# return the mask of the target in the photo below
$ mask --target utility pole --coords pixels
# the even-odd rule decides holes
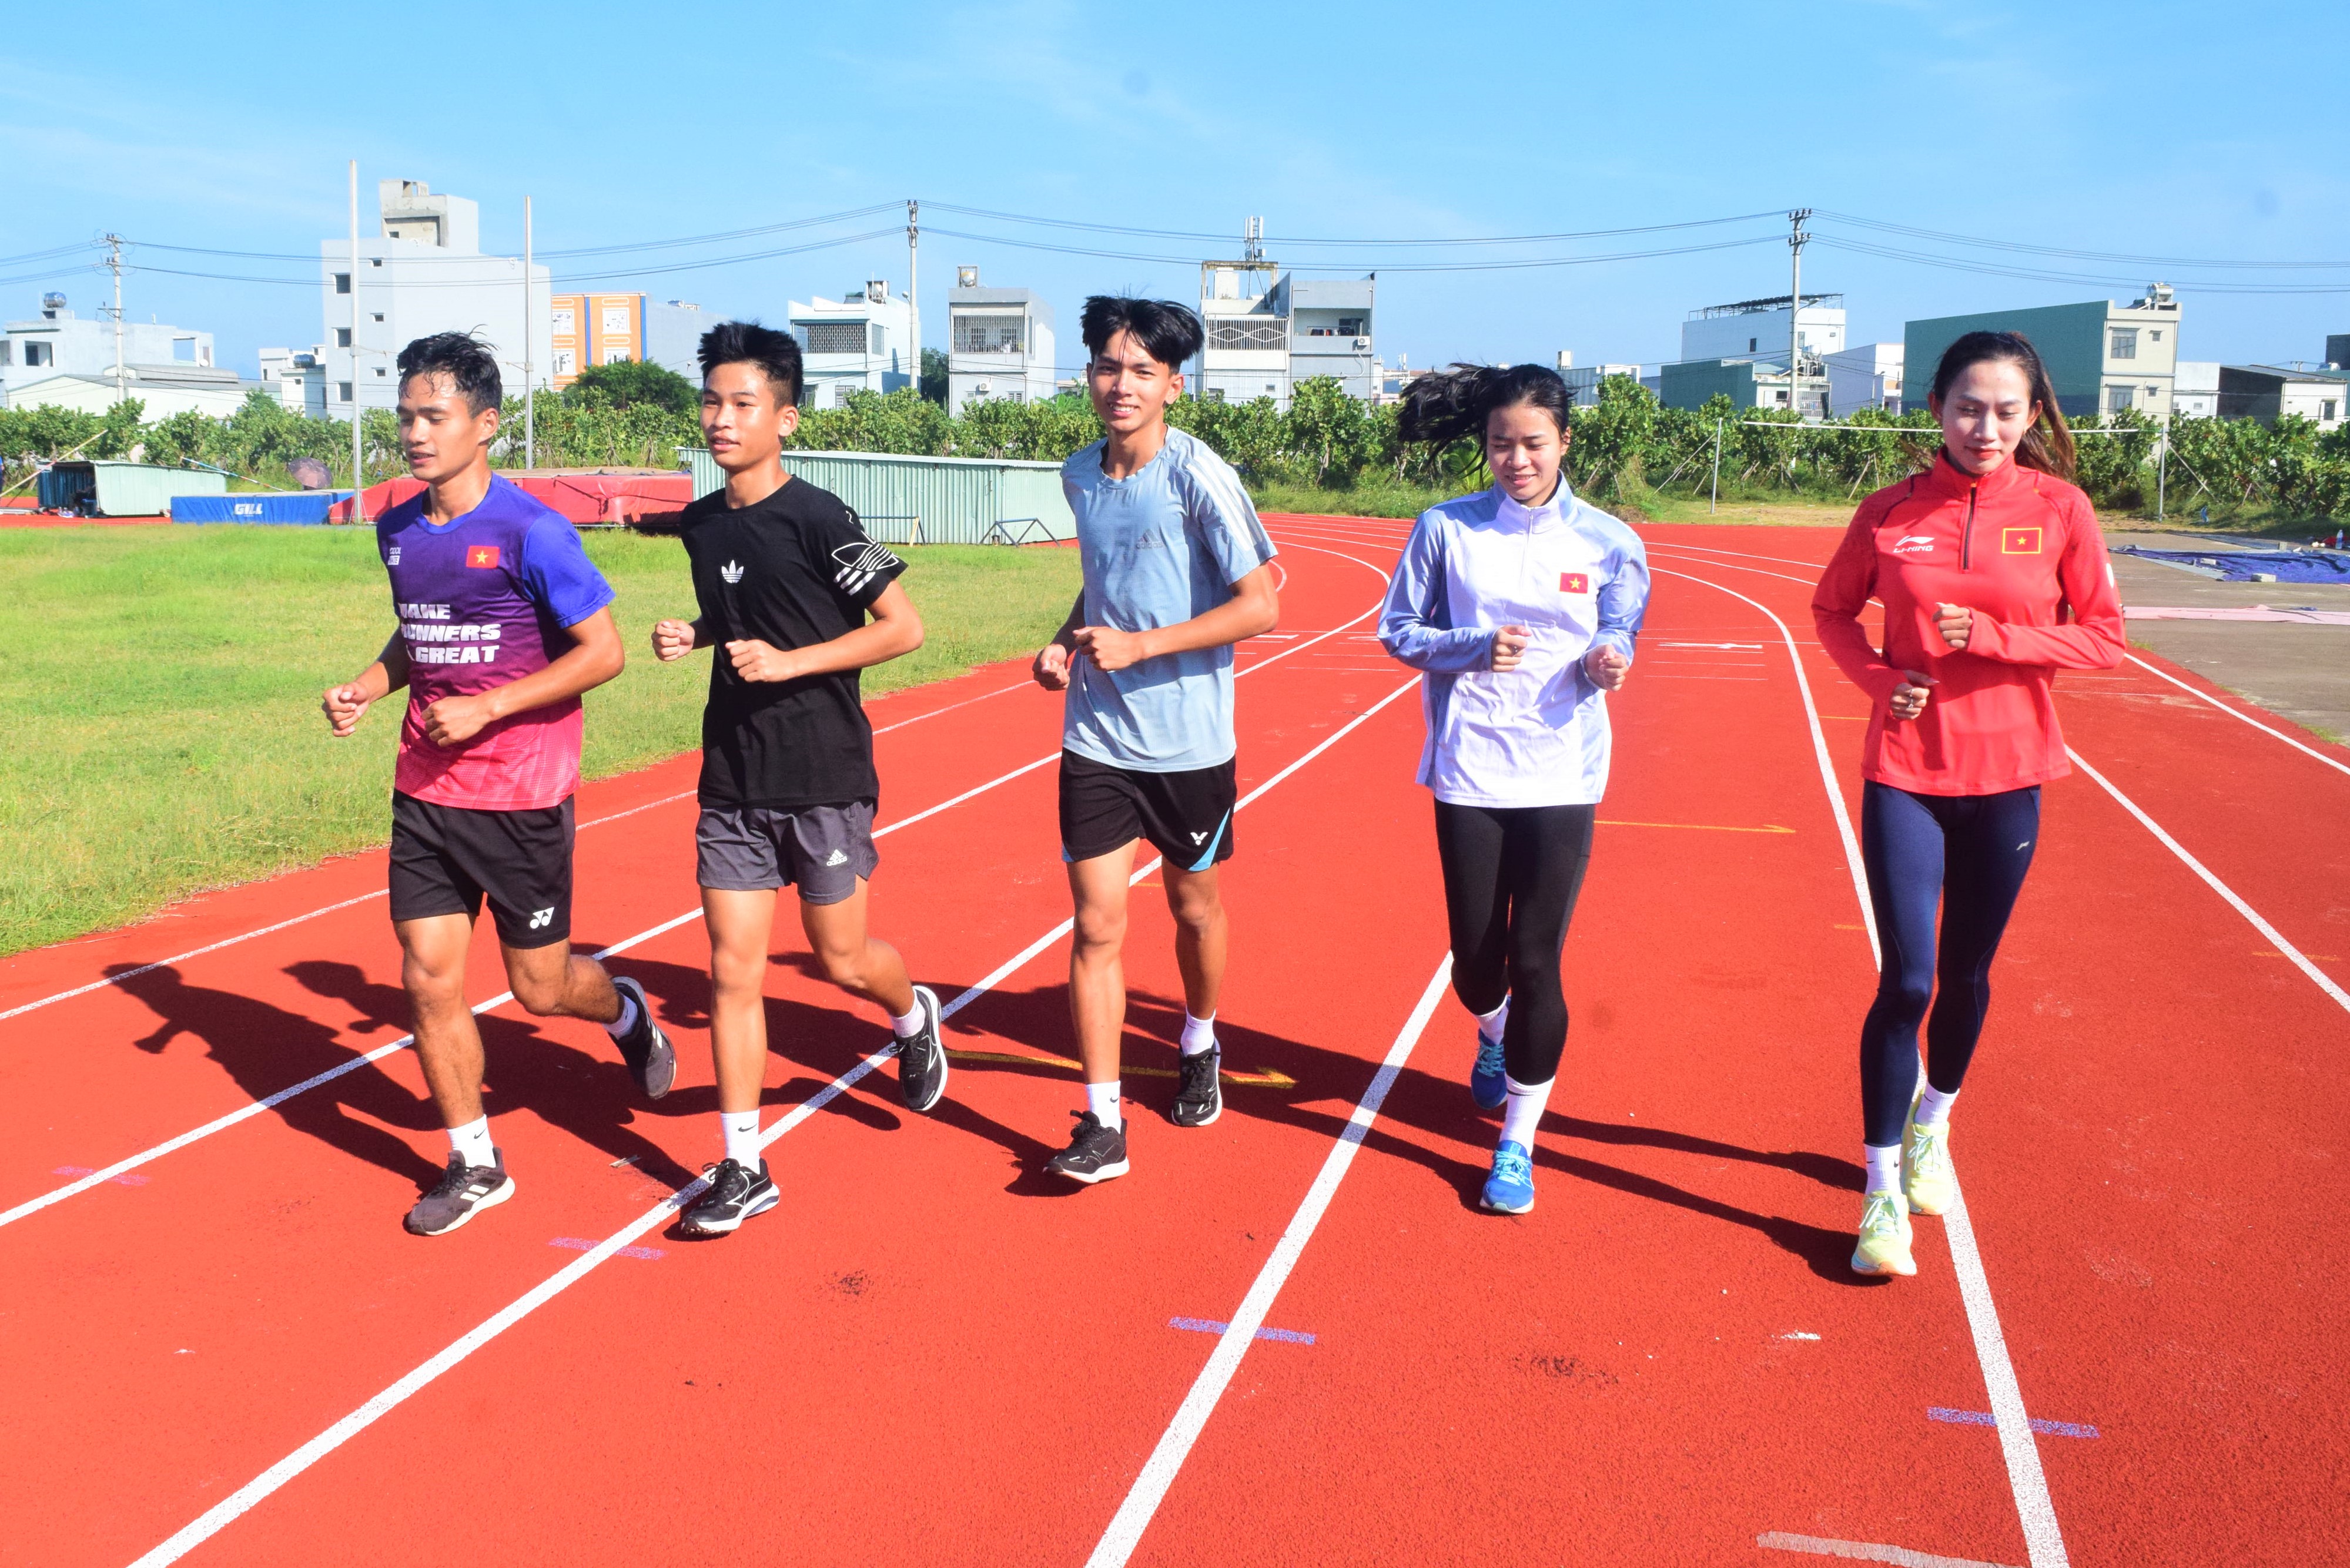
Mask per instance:
[[[109,232],[103,239],[109,247],[109,265],[113,276],[113,303],[111,312],[114,327],[115,370],[114,374],[118,405],[128,399],[123,344],[122,265],[120,255],[121,239]]]
[[[354,158],[348,164],[350,255],[349,369],[351,377],[351,434],[353,473],[351,521],[356,524],[365,524],[363,455],[359,366],[359,305],[360,259],[357,163]]]
[[[524,282],[525,302],[524,323],[525,344],[525,468],[535,468],[535,365],[534,349],[536,334],[533,312],[535,286],[533,266],[533,200],[527,193],[525,198],[525,265]]]
[[[1812,214],[1810,208],[1790,211],[1791,234],[1788,242],[1791,247],[1792,271],[1790,313],[1790,347],[1789,366],[1791,407],[1800,421],[1803,415],[1800,384],[1801,356],[1799,328],[1801,301],[1801,256],[1803,247],[1811,237],[1801,226]]]
[[[2158,460],[2158,521],[2164,519],[2167,501],[2167,459],[2172,420],[2176,408],[2167,408],[2160,435]]]
[[[917,395],[920,395],[922,369],[919,305],[919,202],[910,198],[907,202],[910,277],[908,294],[910,312],[913,383]]]
[[[1719,476],[1723,430],[1723,421],[1717,420],[1717,433],[1713,454],[1711,485],[1709,508],[1710,515],[1718,511]]]

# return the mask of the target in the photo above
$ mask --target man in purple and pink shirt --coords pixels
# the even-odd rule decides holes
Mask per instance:
[[[350,735],[370,704],[404,686],[410,690],[393,782],[390,909],[404,953],[403,981],[414,1011],[416,1048],[452,1146],[443,1178],[406,1216],[411,1233],[442,1235],[512,1196],[515,1186],[491,1138],[481,1098],[484,1051],[463,988],[474,922],[487,898],[515,997],[533,1015],[581,1017],[605,1025],[645,1095],[660,1097],[674,1079],[674,1054],[638,981],[613,978],[595,960],[570,952],[573,817],[582,734],[581,694],[619,674],[625,655],[608,607],[614,596],[566,520],[490,471],[488,451],[497,433],[503,386],[494,358],[475,339],[452,332],[414,341],[400,355],[398,421],[406,460],[426,491],[384,513],[376,528],[400,625],[375,663],[354,680],[328,690],[322,704],[335,736]]]

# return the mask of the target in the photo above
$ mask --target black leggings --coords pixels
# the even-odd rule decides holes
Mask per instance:
[[[1561,983],[1561,951],[1587,865],[1596,812],[1593,805],[1499,809],[1438,803],[1435,806],[1437,836],[1448,908],[1455,994],[1475,1014],[1490,1013],[1507,995],[1512,1002],[1503,1039],[1508,1075],[1523,1085],[1546,1084],[1556,1075],[1569,1025]]]
[[[1861,833],[1865,868],[1883,950],[1879,986],[1863,1027],[1860,1059],[1866,1144],[1881,1147],[1898,1144],[1917,1083],[1918,1025],[1926,1021],[1929,1081],[1944,1093],[1960,1089],[1981,1032],[1990,1001],[1989,969],[2029,868],[2038,836],[2040,794],[2038,786],[1981,796],[1933,796],[1914,794],[1871,781],[1865,784]]]

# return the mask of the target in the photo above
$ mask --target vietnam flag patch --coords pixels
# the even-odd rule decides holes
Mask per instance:
[[[493,545],[469,546],[466,552],[465,564],[468,568],[497,568],[500,563],[500,546]]]
[[[1588,576],[1583,573],[1564,573],[1560,579],[1560,591],[1567,594],[1579,595],[1590,592]]]
[[[2004,527],[2002,534],[2002,554],[2038,555],[2043,552],[2043,529],[2039,526]]]

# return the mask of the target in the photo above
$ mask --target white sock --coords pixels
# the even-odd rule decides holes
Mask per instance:
[[[760,1112],[756,1108],[743,1112],[721,1112],[725,1158],[734,1160],[745,1169],[755,1173],[759,1167],[761,1154],[758,1138]]]
[[[1500,1141],[1515,1142],[1531,1152],[1534,1140],[1534,1134],[1555,1079],[1534,1085],[1526,1085],[1505,1075],[1506,1099]]]
[[[1488,1040],[1501,1040],[1505,1027],[1511,999],[1505,994],[1502,1002],[1489,1013],[1476,1015],[1480,1033]]]
[[[497,1165],[497,1154],[492,1141],[486,1115],[466,1124],[447,1129],[452,1150],[464,1158],[470,1168],[484,1168]]]
[[[1952,1105],[1959,1091],[1953,1090],[1946,1093],[1935,1088],[1929,1082],[1925,1086],[1913,1117],[1918,1124],[1930,1126],[1946,1123]]]
[[[1087,1107],[1104,1127],[1115,1130],[1122,1127],[1122,1118],[1119,1107],[1120,1083],[1118,1079],[1104,1083],[1089,1083],[1086,1085]]]
[[[626,1035],[636,1026],[641,1012],[633,995],[629,991],[618,991],[622,1009],[619,1015],[612,1022],[604,1025],[609,1034],[617,1040]]]
[[[1899,1144],[1879,1147],[1864,1144],[1864,1151],[1866,1167],[1866,1191],[1871,1194],[1898,1191],[1899,1188],[1902,1149]]]
[[[924,1010],[918,996],[912,1007],[904,1016],[891,1015],[890,1022],[894,1035],[901,1040],[912,1037],[920,1032],[924,1024]]]
[[[1187,1010],[1180,1041],[1180,1054],[1187,1056],[1207,1051],[1216,1046],[1213,1012],[1204,1019],[1193,1016]]]

